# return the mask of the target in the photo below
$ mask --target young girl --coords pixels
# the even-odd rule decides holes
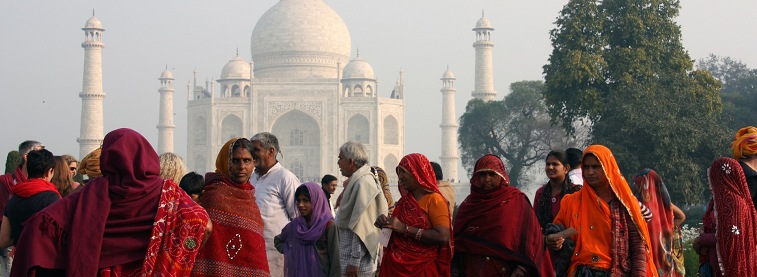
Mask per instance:
[[[285,276],[341,276],[339,260],[339,241],[337,235],[337,229],[330,211],[325,194],[318,183],[308,182],[299,186],[295,192],[295,199],[300,215],[282,229],[282,233],[274,238],[275,246],[284,256],[285,265],[284,270]]]

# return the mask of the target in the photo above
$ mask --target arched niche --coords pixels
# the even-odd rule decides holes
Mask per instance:
[[[370,125],[368,119],[362,115],[358,114],[351,117],[348,122],[347,127],[347,141],[353,140],[365,144],[369,144],[370,141],[369,137],[370,133]]]
[[[199,116],[194,119],[194,121],[192,133],[194,144],[195,145],[206,145],[207,143],[207,126],[206,119],[203,117]]]
[[[229,139],[242,136],[243,129],[243,125],[242,121],[238,116],[234,115],[229,115],[224,118],[222,122],[221,129],[220,143],[222,144],[228,141]]]
[[[389,115],[385,118],[383,124],[384,130],[384,143],[386,144],[399,145],[399,132],[398,123],[394,116]]]
[[[274,121],[271,131],[279,140],[282,155],[278,157],[283,166],[290,169],[294,173],[293,168],[296,162],[303,167],[300,174],[295,173],[302,182],[306,181],[319,180],[321,173],[321,134],[319,124],[317,120],[311,116],[299,110],[292,110],[282,115]]]

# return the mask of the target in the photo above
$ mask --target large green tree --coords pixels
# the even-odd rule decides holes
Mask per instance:
[[[700,60],[697,66],[700,69],[707,70],[716,78],[721,81],[723,85],[720,91],[723,105],[723,110],[720,119],[721,124],[726,128],[728,134],[735,134],[737,130],[743,127],[753,125],[757,125],[757,70],[750,68],[745,64],[738,60],[733,59],[729,57],[720,57],[712,54],[706,58]]]
[[[479,99],[474,99],[468,102],[465,113],[461,117],[458,138],[461,150],[461,156],[464,167],[471,171],[477,159],[487,154],[493,154],[503,158],[508,167],[508,173],[512,185],[518,187],[526,180],[525,171],[538,162],[543,161],[550,149],[563,149],[574,146],[576,141],[567,136],[566,132],[559,127],[551,124],[543,97],[544,81],[522,81],[513,83],[510,88],[511,92],[504,100],[486,102]]]
[[[7,155],[5,167],[5,174],[10,173],[15,171],[17,167],[21,164],[22,160],[22,159],[18,151],[14,150],[10,151]]]
[[[721,108],[719,93],[720,83],[707,71],[693,69],[693,62],[681,44],[680,28],[674,21],[680,8],[678,0],[610,0],[598,1],[572,0],[562,10],[551,35],[553,50],[548,64],[544,66],[546,88],[545,95],[553,121],[572,122],[581,117],[590,117],[592,125],[592,143],[607,145],[614,153],[624,175],[631,177],[639,170],[647,167],[655,169],[665,180],[675,202],[698,203],[706,186],[705,171],[712,159],[721,153],[725,142],[722,129],[717,127],[716,120]],[[569,124],[563,124],[567,131],[573,131]]]

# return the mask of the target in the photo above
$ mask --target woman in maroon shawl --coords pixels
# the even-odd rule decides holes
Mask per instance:
[[[119,129],[109,133],[104,139],[100,164],[104,176],[93,180],[81,190],[49,206],[29,219],[21,235],[10,276],[43,276],[48,273],[57,276],[188,276],[201,243],[209,229],[208,214],[173,182],[159,178],[159,161],[158,156],[147,140],[138,133],[129,129]]]
[[[381,265],[379,276],[449,276],[453,242],[450,237],[451,231],[450,212],[446,201],[438,190],[436,178],[431,164],[423,154],[415,153],[403,157],[396,169],[400,185],[408,191],[397,202],[392,217],[380,216],[376,221],[376,226],[392,229],[393,233],[385,250]]]
[[[454,239],[457,245],[453,266],[456,276],[554,276],[552,267],[538,220],[526,195],[516,188],[509,186],[509,179],[500,158],[493,155],[487,155],[477,160],[471,181],[471,193],[459,206],[454,225]]]
[[[232,138],[222,147],[216,159],[216,171],[207,173],[205,177],[206,185],[199,204],[205,208],[213,221],[213,231],[206,245],[202,248],[192,271],[192,276],[270,276],[263,235],[264,224],[255,199],[255,190],[249,180],[255,166],[255,161],[252,155],[253,149],[252,143],[244,138]]]
[[[715,216],[716,255],[718,259],[719,269],[722,276],[757,276],[757,264],[753,261],[757,261],[757,226],[755,222],[757,215],[742,168],[737,161],[731,158],[722,157],[715,160],[708,172],[713,198],[713,205]]]

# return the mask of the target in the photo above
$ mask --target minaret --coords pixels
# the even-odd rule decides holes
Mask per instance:
[[[85,52],[84,60],[83,83],[83,88],[79,95],[82,100],[80,135],[77,141],[80,147],[79,158],[84,157],[92,151],[101,146],[104,137],[103,128],[103,100],[105,96],[102,87],[102,50],[104,46],[102,39],[102,34],[104,30],[101,23],[94,15],[94,10],[93,15],[86,23],[82,29],[85,33],[85,40],[81,45]]]
[[[475,86],[471,96],[477,99],[482,99],[486,101],[490,101],[496,99],[496,91],[494,90],[493,79],[492,51],[494,44],[491,40],[491,33],[494,29],[491,25],[489,21],[482,12],[482,18],[478,20],[476,26],[473,30],[476,34],[476,41],[473,45],[476,54],[475,61]]]
[[[442,144],[440,160],[444,177],[449,180],[459,181],[458,174],[458,167],[460,158],[458,152],[457,134],[458,130],[458,125],[456,121],[455,102],[454,95],[456,91],[454,84],[455,79],[454,75],[448,68],[443,74],[442,79],[442,86],[441,90],[442,96],[442,121],[440,125],[442,133]]]
[[[160,101],[159,122],[157,126],[158,132],[158,138],[157,153],[162,154],[168,152],[174,152],[174,131],[175,127],[174,123],[173,104],[173,95],[174,91],[172,83],[174,79],[172,73],[166,68],[159,78],[160,82],[159,94],[160,92]]]

